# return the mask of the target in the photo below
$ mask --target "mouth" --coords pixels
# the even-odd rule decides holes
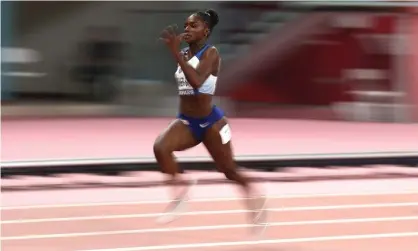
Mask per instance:
[[[184,36],[184,40],[189,40],[193,37],[189,34],[185,34]]]

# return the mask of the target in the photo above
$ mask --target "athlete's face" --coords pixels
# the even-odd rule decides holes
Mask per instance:
[[[209,34],[209,30],[205,22],[203,22],[201,18],[194,14],[190,16],[189,16],[186,21],[184,25],[184,34],[185,32],[184,41],[189,44],[197,42],[205,38]]]

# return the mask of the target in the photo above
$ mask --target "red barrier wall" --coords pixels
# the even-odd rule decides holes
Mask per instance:
[[[362,33],[370,33],[387,34],[393,32],[393,24],[394,18],[389,15],[378,17],[374,23],[375,25],[368,30],[359,31],[340,28],[334,29],[332,33],[320,35],[311,40],[326,40],[328,43],[316,43],[306,44],[302,46],[278,65],[272,70],[268,72],[260,72],[256,78],[250,80],[244,85],[230,92],[229,95],[232,99],[237,101],[264,102],[272,102],[281,104],[304,105],[328,105],[336,101],[349,101],[353,98],[346,93],[350,88],[350,83],[343,83],[331,82],[327,83],[321,80],[334,80],[341,79],[342,69],[358,68],[391,69],[391,60],[389,55],[377,55],[379,56],[366,55],[359,41],[355,35]]]
[[[415,15],[410,17],[410,34],[408,34],[408,47],[410,50],[410,55],[408,55],[408,81],[409,90],[408,91],[409,103],[413,104],[412,119],[416,122],[418,122],[418,8],[411,8],[410,12]]]
[[[263,73],[240,89],[235,90],[230,94],[233,99],[242,101],[274,102],[283,104],[306,105],[327,105],[337,101],[347,101],[351,98],[345,93],[350,88],[348,84],[330,83],[319,82],[315,80],[327,80],[332,79],[336,80],[341,78],[341,70],[358,66],[361,62],[361,49],[359,43],[346,31],[341,30],[340,32],[330,35],[317,37],[322,40],[326,39],[329,43],[321,44],[308,44],[304,45],[293,54],[280,64],[272,71]]]

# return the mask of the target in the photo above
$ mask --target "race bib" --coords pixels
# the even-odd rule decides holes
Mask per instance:
[[[221,137],[222,143],[222,144],[226,144],[230,141],[232,137],[232,133],[229,125],[227,124],[224,126],[223,126],[219,132]]]

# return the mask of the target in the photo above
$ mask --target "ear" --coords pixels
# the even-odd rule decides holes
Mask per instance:
[[[205,31],[204,31],[206,38],[208,36],[210,32],[209,28],[205,28]]]

